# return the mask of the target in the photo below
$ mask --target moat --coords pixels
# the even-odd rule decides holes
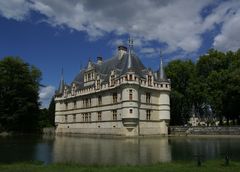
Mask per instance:
[[[228,138],[222,137],[168,137],[146,138],[104,138],[90,137],[68,136],[14,136],[10,137],[0,137],[0,163],[6,163],[29,161],[42,161],[47,164],[49,163],[62,162],[71,162],[83,164],[150,164],[160,162],[169,162],[177,160],[193,160],[195,155],[201,154],[205,160],[212,159],[222,159],[226,153],[229,153],[232,160],[240,160],[240,137],[232,137]]]

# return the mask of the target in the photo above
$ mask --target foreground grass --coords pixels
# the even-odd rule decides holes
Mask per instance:
[[[0,172],[119,172],[117,171],[126,172],[181,172],[240,172],[240,162],[231,162],[229,166],[224,165],[223,161],[208,161],[203,163],[201,167],[197,167],[196,162],[181,162],[161,163],[153,165],[144,165],[130,166],[126,165],[120,166],[115,166],[93,165],[92,166],[88,165],[66,164],[56,164],[44,165],[36,163],[30,163],[8,164],[0,164]]]

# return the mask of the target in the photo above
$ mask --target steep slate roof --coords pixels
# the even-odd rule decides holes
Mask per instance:
[[[161,67],[162,69],[162,63],[160,66],[159,70],[157,72],[155,76],[154,72],[150,69],[145,67],[142,63],[140,59],[133,53],[131,53],[131,68],[128,67],[129,59],[128,53],[125,53],[120,59],[118,54],[113,57],[100,64],[94,63],[90,61],[89,62],[95,71],[98,76],[99,74],[101,81],[102,79],[102,83],[108,83],[110,75],[112,70],[115,70],[115,73],[118,77],[125,74],[129,71],[132,71],[141,78],[145,78],[149,71],[151,71],[155,79],[156,80],[161,81],[165,80],[166,81],[165,77],[161,78],[164,74],[165,73],[162,74],[160,73],[164,71],[160,69]],[[87,66],[86,68],[81,70],[76,76],[71,84],[75,83],[76,85],[76,89],[78,90],[83,88],[84,86],[84,74],[87,69],[88,71]],[[59,89],[56,93],[57,94],[62,94],[63,92],[63,82],[65,86],[67,86],[62,79]],[[90,85],[84,88],[90,87],[92,86]],[[68,89],[70,89],[70,86],[68,86]]]
[[[110,75],[112,70],[115,70],[117,76],[120,76],[128,72],[129,71],[128,66],[128,53],[124,54],[122,58],[120,58],[117,56],[115,56],[100,64],[91,63],[94,68],[97,74],[99,74],[101,79],[104,81],[102,82],[108,82],[109,76]],[[130,70],[135,72],[135,73],[141,77],[145,77],[147,70],[140,60],[136,55],[132,54],[132,67]],[[78,86],[83,87],[84,72],[86,69],[82,70],[81,70],[79,74],[74,78],[73,83],[76,83]]]

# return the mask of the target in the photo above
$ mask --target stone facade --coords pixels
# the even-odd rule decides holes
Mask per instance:
[[[56,133],[65,133],[94,134],[130,136],[149,135],[168,135],[168,125],[170,118],[170,103],[169,96],[171,88],[169,80],[163,78],[162,70],[154,72],[150,69],[146,69],[137,56],[131,52],[131,46],[127,53],[127,48],[123,46],[118,46],[118,55],[104,62],[99,56],[96,64],[90,60],[86,68],[80,71],[70,86],[66,85],[62,77],[60,84],[59,89],[56,93],[55,99],[56,107],[55,121],[56,127]],[[162,68],[162,61],[159,67]]]

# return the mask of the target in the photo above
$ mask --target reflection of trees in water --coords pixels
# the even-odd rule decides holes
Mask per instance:
[[[173,161],[174,160],[188,160],[193,159],[194,155],[202,155],[204,159],[212,159],[223,158],[227,151],[228,152],[233,156],[231,157],[236,159],[240,159],[239,155],[237,155],[240,150],[240,147],[238,146],[240,142],[239,138],[219,138],[211,137],[213,138],[191,137],[180,137],[178,138],[171,138],[172,152]]]
[[[5,138],[0,137],[0,150],[1,154],[0,158],[0,162],[21,162],[25,161],[42,160],[35,157],[35,156],[38,149],[39,141],[42,140],[37,137],[31,136],[17,136],[11,137],[13,136],[9,137],[3,137]]]
[[[168,143],[168,138],[160,138],[156,139],[144,138],[120,138],[122,139],[114,138],[94,138],[72,137],[62,137],[56,136],[54,144],[54,153],[53,157],[55,162],[63,162],[70,161],[82,163],[90,163],[113,164],[128,164],[151,163],[171,161],[171,152],[170,147]]]

